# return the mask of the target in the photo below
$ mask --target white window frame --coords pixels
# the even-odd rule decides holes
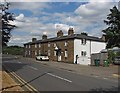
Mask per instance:
[[[81,56],[87,56],[87,52],[85,51],[81,51]]]
[[[31,48],[31,45],[29,45],[29,48]]]
[[[31,51],[29,51],[29,55],[31,55]]]
[[[37,55],[37,51],[35,51],[35,57]]]
[[[35,44],[35,48],[37,48],[37,44]]]
[[[65,50],[65,57],[68,57],[68,52],[69,51]]]
[[[41,54],[41,50],[39,50],[39,56]]]
[[[54,55],[55,57],[57,52],[55,51],[54,51]]]
[[[68,44],[68,42],[66,40],[64,44],[66,47]]]
[[[82,38],[84,39],[81,39],[81,44],[84,45],[86,44],[86,39]]]
[[[56,43],[54,43],[54,47],[56,47]]]
[[[48,47],[50,47],[50,43],[48,43]]]
[[[50,50],[48,50],[48,56],[50,56]]]
[[[41,46],[41,44],[39,44],[39,49]]]

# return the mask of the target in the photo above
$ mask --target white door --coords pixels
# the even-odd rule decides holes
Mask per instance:
[[[61,55],[58,56],[58,61],[61,61]]]

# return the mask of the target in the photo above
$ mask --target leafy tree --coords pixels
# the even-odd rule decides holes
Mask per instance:
[[[107,46],[106,48],[119,47],[120,47],[120,12],[115,5],[111,10],[110,8],[110,11],[111,13],[107,15],[107,20],[104,20],[104,24],[105,22],[107,26],[108,24],[108,26],[104,31],[103,29],[103,34],[104,32],[106,36]]]
[[[1,37],[2,41],[2,46],[7,46],[7,42],[8,43],[11,36],[11,30],[17,26],[10,24],[10,20],[11,21],[15,20],[13,16],[13,13],[9,13],[8,11],[9,7],[10,4],[6,2],[4,3],[0,3],[0,22],[1,28],[0,26],[1,31],[0,29],[0,35],[2,38]]]

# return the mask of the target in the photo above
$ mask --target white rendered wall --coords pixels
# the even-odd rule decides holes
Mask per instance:
[[[106,44],[102,42],[93,41],[87,40],[86,39],[86,44],[84,45],[81,44],[81,39],[75,39],[74,42],[74,64],[76,60],[76,55],[78,55],[79,59],[78,57],[77,63],[80,64],[87,65],[91,63],[91,56],[89,56],[93,53],[98,53],[103,49],[105,49]],[[81,51],[86,51],[87,55],[85,56],[81,56]]]

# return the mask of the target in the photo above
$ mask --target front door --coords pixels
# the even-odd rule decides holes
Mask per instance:
[[[58,61],[61,61],[61,55],[58,55]]]

